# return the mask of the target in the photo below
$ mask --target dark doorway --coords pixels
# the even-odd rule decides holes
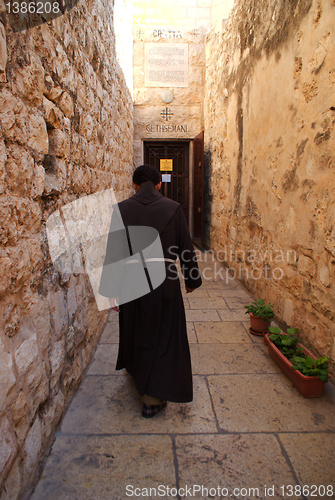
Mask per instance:
[[[165,196],[181,204],[187,221],[189,221],[189,143],[180,141],[174,142],[170,141],[150,142],[144,142],[144,163],[153,166],[159,170],[162,175],[162,184],[161,193]]]

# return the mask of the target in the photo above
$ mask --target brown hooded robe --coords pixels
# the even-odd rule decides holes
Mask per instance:
[[[179,281],[175,264],[166,261],[166,277],[163,283],[154,290],[139,298],[120,306],[119,327],[120,331],[119,348],[116,370],[124,368],[132,375],[139,393],[175,402],[188,402],[193,400],[191,362],[186,327],[185,311]],[[131,198],[118,204],[124,226],[148,226],[156,229],[159,233],[165,258],[175,260],[179,256],[185,283],[189,288],[198,288],[202,283],[193,246],[182,208],[179,204],[165,197],[156,189],[151,181],[146,181]],[[100,285],[100,293],[106,296],[103,285]],[[104,279],[103,272],[101,284]],[[106,259],[108,251],[107,245]]]

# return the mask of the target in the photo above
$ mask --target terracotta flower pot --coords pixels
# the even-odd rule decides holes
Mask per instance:
[[[268,332],[268,329],[272,321],[268,320],[264,320],[264,319],[257,316],[255,316],[251,313],[249,313],[250,317],[250,333],[257,335],[263,335]]]
[[[292,368],[292,364],[276,346],[269,338],[270,334],[266,334],[265,337],[269,355],[295,386],[303,397],[307,398],[316,397],[321,397],[324,390],[325,382],[316,376],[305,376],[299,371]],[[298,343],[297,346],[301,347],[305,355],[310,356],[314,359],[318,358],[306,348],[302,344]]]

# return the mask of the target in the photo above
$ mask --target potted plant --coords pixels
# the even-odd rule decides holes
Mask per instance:
[[[264,299],[259,299],[254,302],[250,304],[245,306],[246,310],[246,314],[250,314],[250,327],[249,332],[255,335],[263,335],[268,332],[268,329],[274,316],[273,307],[271,304],[265,304]]]
[[[301,394],[305,398],[322,396],[325,384],[330,377],[328,363],[328,356],[318,358],[310,351],[306,347],[302,345],[294,335],[299,331],[295,328],[288,329],[286,334],[282,332],[280,328],[276,327],[270,327],[269,332],[265,337],[268,348],[268,352],[271,357],[281,369],[288,377]]]

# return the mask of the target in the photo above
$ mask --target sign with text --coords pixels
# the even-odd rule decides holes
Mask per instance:
[[[178,43],[180,44],[170,43],[145,43],[145,87],[188,87],[188,44]]]
[[[160,159],[160,171],[173,171],[173,159]]]
[[[148,123],[146,126],[146,131],[152,133],[163,133],[188,132],[188,125],[186,124],[182,125],[172,124],[152,124]]]

